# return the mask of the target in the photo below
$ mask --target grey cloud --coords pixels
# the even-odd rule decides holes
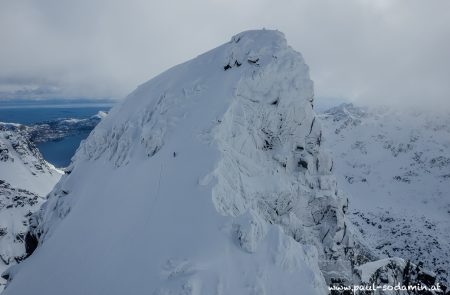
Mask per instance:
[[[56,87],[66,96],[104,97],[109,96],[122,97],[136,86],[172,66],[191,58],[228,40],[232,35],[243,30],[263,27],[279,29],[285,33],[290,44],[304,55],[311,69],[311,75],[315,83],[317,97],[337,97],[365,103],[433,105],[446,108],[450,107],[450,57],[450,1],[442,0],[425,1],[421,0],[347,0],[343,1],[323,0],[208,0],[183,1],[179,0],[154,1],[136,0],[125,1],[115,0],[3,0],[0,4],[0,80],[22,76],[24,80],[45,81],[44,85]]]

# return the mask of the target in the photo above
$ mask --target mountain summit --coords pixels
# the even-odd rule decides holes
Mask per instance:
[[[39,213],[35,214],[31,225],[29,250],[35,252],[25,261],[2,275],[10,281],[4,294],[156,294],[328,294],[327,284],[355,282],[354,276],[370,280],[373,271],[391,264],[403,274],[406,263],[400,259],[384,261],[364,267],[365,263],[375,259],[362,245],[354,241],[346,219],[347,199],[337,190],[333,170],[333,160],[322,150],[322,131],[313,111],[313,84],[302,56],[288,46],[282,33],[268,30],[243,32],[233,37],[231,41],[192,60],[171,69],[140,86],[102,120],[78,150],[66,175],[58,183]]]

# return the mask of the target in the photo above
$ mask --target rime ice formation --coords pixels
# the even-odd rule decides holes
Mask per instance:
[[[78,150],[67,174],[59,182],[38,214],[33,215],[30,236],[39,244],[32,256],[18,266],[10,268],[3,276],[10,281],[5,294],[188,294],[328,294],[327,284],[360,282],[361,277],[378,280],[377,269],[368,264],[376,258],[360,243],[355,241],[346,218],[347,200],[336,188],[332,159],[323,151],[321,127],[313,111],[313,86],[302,56],[287,45],[283,35],[276,31],[262,30],[244,32],[233,37],[231,41],[192,60],[171,69],[140,86],[104,118]],[[398,279],[399,275],[383,268],[387,264],[377,264],[389,278]],[[404,261],[400,259],[391,261],[400,270],[406,269]]]

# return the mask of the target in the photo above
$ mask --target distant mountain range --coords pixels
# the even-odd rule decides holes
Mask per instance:
[[[372,108],[360,107],[350,104],[343,104],[325,111],[320,117],[324,132],[324,144],[332,154],[335,162],[335,173],[341,188],[349,194],[350,206],[349,218],[364,240],[382,257],[400,256],[422,264],[427,268],[434,271],[444,281],[449,282],[450,258],[450,112],[427,112],[404,109],[398,110],[385,107]]]
[[[89,132],[99,123],[101,119],[108,114],[105,112],[101,111],[95,115],[85,119],[65,118],[49,121],[43,122],[29,126],[24,127],[27,131],[30,137],[30,140],[37,144],[38,143],[63,139],[65,137],[75,135],[84,132]]]

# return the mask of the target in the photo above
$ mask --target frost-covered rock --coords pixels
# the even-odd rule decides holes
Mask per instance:
[[[59,179],[62,173],[45,161],[39,151],[30,140],[25,126],[16,124],[0,123],[0,274],[10,266],[22,261],[27,255],[27,250],[25,246],[30,218],[33,213],[39,209],[45,199],[45,195],[51,190],[53,186]],[[6,282],[0,278],[0,291]]]

